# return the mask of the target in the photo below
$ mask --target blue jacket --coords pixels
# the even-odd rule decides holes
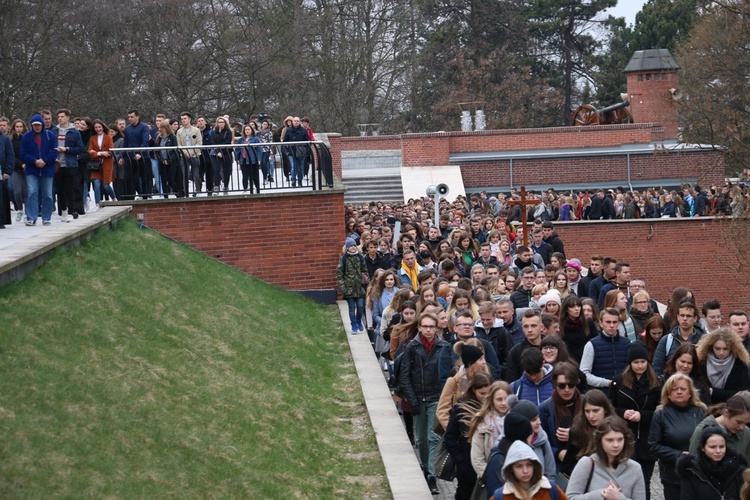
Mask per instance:
[[[54,177],[54,165],[58,155],[57,149],[58,145],[57,136],[50,131],[45,129],[40,133],[41,141],[38,146],[35,139],[36,133],[32,129],[23,135],[21,141],[21,156],[26,167],[25,171],[27,175],[33,175],[39,177]],[[42,117],[39,113],[31,118],[30,123],[37,122],[45,123]],[[35,163],[37,159],[42,159],[45,163],[44,167],[38,168]]]
[[[250,147],[244,148],[238,147],[235,151],[235,157],[238,163],[245,164],[256,164],[261,162],[261,147]],[[247,139],[239,139],[238,144],[247,144],[260,143],[260,139],[256,136],[252,136]],[[243,162],[242,151],[243,149],[247,149],[247,158]]]
[[[77,168],[79,167],[77,155],[85,153],[87,150],[84,144],[80,133],[76,128],[71,126],[70,128],[66,129],[65,136],[65,141],[63,146],[67,148],[65,152],[65,165],[60,165],[61,168]],[[59,137],[60,127],[55,127],[50,131],[57,137]]]
[[[620,335],[616,335],[611,337],[602,332],[600,334],[589,341],[594,350],[594,358],[591,370],[592,374],[598,377],[603,377],[611,380],[622,372],[628,366],[628,349],[630,342],[627,338]]]
[[[141,147],[145,148],[149,147],[150,133],[148,126],[144,123],[139,121],[138,125],[128,125],[125,130],[123,148],[128,148]],[[146,157],[149,153],[140,153],[133,151],[125,153],[132,158],[137,154],[141,154]]]
[[[521,400],[529,401],[538,407],[547,399],[551,398],[554,389],[551,378],[552,366],[545,363],[543,367],[544,375],[541,381],[537,384],[528,378],[525,371],[519,379],[511,383],[511,388],[514,394]]]

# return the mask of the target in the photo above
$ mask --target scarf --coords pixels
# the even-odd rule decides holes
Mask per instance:
[[[583,322],[581,318],[582,315],[577,318],[568,317],[566,321],[564,326],[566,331],[569,330],[578,330],[583,326]]]
[[[724,388],[728,377],[734,364],[735,356],[731,354],[723,360],[718,360],[711,351],[708,355],[706,362],[706,373],[709,381],[712,387],[722,389]]]
[[[416,265],[412,268],[408,267],[405,262],[402,261],[401,268],[404,273],[410,280],[413,291],[417,291],[419,287],[417,276],[418,276],[418,268]]]
[[[706,456],[704,452],[698,452],[700,467],[706,476],[719,491],[725,491],[727,479],[734,473],[738,466],[738,464],[733,462],[726,453],[720,462],[713,461]],[[729,452],[728,447],[726,452]]]
[[[499,440],[500,436],[503,435],[504,427],[504,422],[505,416],[501,416],[493,412],[486,414],[483,421],[484,425],[489,431],[492,444]]]
[[[427,339],[423,336],[422,336],[420,332],[421,341],[423,344],[425,348],[428,357],[430,353],[435,344],[437,337],[433,337],[432,341],[427,341]]]

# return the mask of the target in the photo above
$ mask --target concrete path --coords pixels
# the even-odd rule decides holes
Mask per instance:
[[[27,226],[22,222],[15,222],[16,211],[11,212],[13,223],[0,230],[0,286],[22,279],[25,275],[43,264],[49,252],[58,247],[66,247],[78,244],[82,239],[87,238],[98,228],[110,225],[115,221],[127,216],[131,210],[131,206],[111,206],[97,210],[68,223],[62,222],[55,212],[52,218],[52,224],[44,227],[40,218],[35,226]]]
[[[338,304],[355,366],[365,400],[367,409],[385,468],[392,494],[394,499],[432,499],[414,451],[406,434],[403,423],[398,413],[366,332],[351,335],[347,303],[339,300]]]

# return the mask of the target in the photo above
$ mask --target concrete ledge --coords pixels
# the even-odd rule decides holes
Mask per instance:
[[[348,307],[345,301],[337,301],[357,373],[365,400],[368,413],[372,424],[391,490],[394,499],[429,499],[433,498],[423,478],[423,474],[400,417],[396,409],[381,369],[377,361],[366,332],[351,335]]]
[[[0,254],[0,287],[12,282],[21,280],[29,273],[42,266],[50,252],[58,247],[66,248],[77,245],[84,239],[88,238],[99,228],[105,226],[111,226],[114,222],[127,216],[133,207],[127,206],[105,207],[69,223],[62,223],[54,221],[52,226],[32,227],[19,227],[16,231],[33,231],[37,233],[5,247]],[[37,224],[42,224],[40,219]]]

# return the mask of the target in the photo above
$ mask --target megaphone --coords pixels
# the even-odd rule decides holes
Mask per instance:
[[[678,89],[674,88],[670,88],[669,91],[671,95],[673,100],[678,101],[682,99],[683,95],[682,91]]]
[[[446,184],[441,183],[436,186],[436,194],[441,197],[447,196],[450,191],[449,188],[450,187]]]

